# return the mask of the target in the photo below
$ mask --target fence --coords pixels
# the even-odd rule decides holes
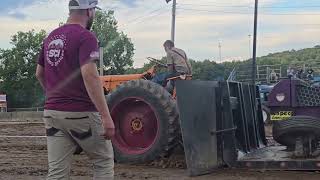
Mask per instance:
[[[291,70],[296,74],[300,71],[304,73],[305,73],[310,69],[314,70],[313,71],[313,75],[315,76],[319,76],[320,74],[320,62],[314,62],[316,63],[308,64],[287,64],[265,65],[257,65],[256,74],[256,82],[262,84],[272,84],[277,82],[281,79],[289,77],[288,76],[288,71]],[[236,67],[233,73],[233,80],[239,81],[242,82],[251,82],[252,78],[252,67],[250,64],[246,64],[239,67]]]
[[[31,112],[29,111],[36,112],[41,112],[45,109],[42,107],[32,107],[30,108],[8,108],[8,112]]]
[[[17,122],[15,121],[21,122],[19,121],[26,122],[42,122],[43,112],[34,112],[28,111],[30,112],[1,112],[0,115],[0,122]]]

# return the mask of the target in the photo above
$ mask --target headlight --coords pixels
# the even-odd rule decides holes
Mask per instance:
[[[285,94],[283,93],[278,93],[276,96],[277,101],[280,102],[284,101],[285,99]]]

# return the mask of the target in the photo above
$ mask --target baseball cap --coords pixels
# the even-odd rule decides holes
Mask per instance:
[[[69,3],[69,10],[82,9],[87,9],[96,8],[101,10],[101,8],[97,6],[98,4],[98,0],[70,0]]]

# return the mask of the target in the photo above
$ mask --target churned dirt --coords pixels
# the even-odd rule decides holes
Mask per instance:
[[[4,123],[0,122],[0,180],[44,180],[47,172],[47,160],[46,141],[43,137],[45,132],[44,127],[42,123],[22,123]],[[188,177],[183,155],[174,155],[171,157],[153,162],[149,164],[137,166],[116,164],[115,169],[115,179],[124,180],[142,179],[145,180],[159,179],[170,180],[189,180],[193,179],[200,180],[306,180],[320,180],[320,172],[263,172],[239,170],[221,169],[209,175],[193,178]],[[72,179],[77,180],[84,180],[91,179],[92,171],[88,160],[85,155],[79,155],[74,157],[74,162],[72,168]],[[28,137],[30,136],[39,136],[37,137]]]

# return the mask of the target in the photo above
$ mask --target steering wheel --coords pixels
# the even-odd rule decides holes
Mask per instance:
[[[163,63],[159,60],[151,57],[147,57],[147,58],[149,61],[154,63],[158,65],[163,67],[167,67],[167,65]]]

